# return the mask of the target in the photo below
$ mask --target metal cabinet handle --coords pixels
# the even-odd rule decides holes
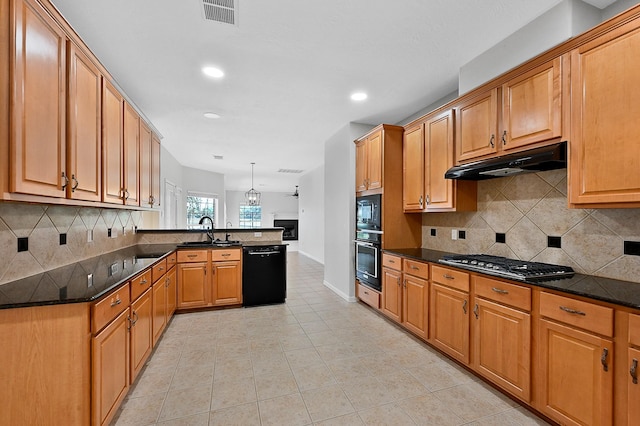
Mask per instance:
[[[423,205],[423,196],[421,195],[419,199],[419,204],[421,208]]]
[[[634,358],[632,361],[632,363],[629,372],[632,378],[633,385],[634,384],[638,384],[637,371],[638,364],[638,360]]]
[[[148,280],[147,282],[146,278],[143,278],[140,282],[141,285],[147,284]]]
[[[159,271],[163,271],[165,268],[161,266],[161,267],[158,268]]]
[[[609,352],[607,348],[603,348],[602,354],[601,357],[601,363],[603,367],[603,369],[606,373],[608,370],[608,365],[607,360],[608,354]]]
[[[492,290],[497,293],[502,294],[508,294],[510,293],[506,290],[501,289],[494,287],[493,286]]]
[[[155,202],[155,197],[152,195],[150,195],[149,198],[149,203],[152,207]]]
[[[74,174],[72,174],[71,179],[73,183],[71,190],[73,192],[75,192],[79,184],[79,183]]]
[[[407,281],[408,280],[404,279],[403,284],[404,288],[406,288]]]
[[[400,286],[400,279],[401,278],[397,277],[397,285]]]
[[[62,190],[66,190],[65,189],[68,185],[69,184],[69,180],[65,173],[66,172],[62,172],[61,176],[64,180],[64,183],[62,185]]]
[[[370,294],[366,291],[362,292],[366,295],[368,295]]]
[[[192,258],[194,258],[198,256],[195,254],[187,254],[187,257]]]
[[[477,303],[476,302],[473,312],[474,314],[476,319],[480,318],[479,317],[479,307]]]
[[[455,277],[448,274],[443,274],[443,277],[446,279],[450,280],[455,279]]]
[[[130,316],[127,316],[127,320],[128,324],[127,325],[127,329],[128,331],[131,330],[132,324],[132,320]]]
[[[395,261],[393,260],[388,260],[388,263],[395,263]]]
[[[232,254],[228,253],[222,253],[221,256],[226,257],[228,257]]]
[[[113,307],[114,307],[121,304],[122,302],[120,298],[117,299],[111,302],[110,306]]]
[[[410,268],[414,270],[419,270],[420,268],[413,265],[410,265]]]
[[[507,143],[506,139],[507,133],[507,132],[505,129],[502,136],[502,141],[503,145],[506,145]]]
[[[169,278],[167,278],[169,277],[165,278],[165,287],[168,287],[170,282]]]
[[[467,315],[467,307],[468,301],[465,299],[463,302],[462,308],[465,315],[466,313]]]
[[[124,200],[127,200],[129,197],[129,193],[128,189],[123,189],[123,196]]]
[[[427,193],[426,198],[426,204],[429,205],[430,203],[430,197]]]
[[[133,313],[134,318],[131,322],[131,325],[134,326],[137,322],[139,318],[137,313],[135,311],[131,312]]]
[[[495,138],[495,134],[492,134],[490,140],[490,145],[493,149],[495,146],[495,142],[494,144]]]
[[[577,310],[563,306],[559,306],[560,309],[571,314],[581,315],[582,316],[586,316],[586,313],[582,311]]]

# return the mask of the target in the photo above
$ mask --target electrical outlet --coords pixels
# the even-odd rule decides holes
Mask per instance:
[[[455,229],[451,231],[451,239],[453,240],[457,240],[458,238],[458,230],[455,230]]]
[[[126,228],[124,225],[122,228],[122,234],[123,236],[126,235]]]
[[[87,230],[87,242],[92,242],[93,240],[93,230],[91,229],[89,230]]]
[[[262,237],[262,232],[254,232],[254,236],[257,237]]]
[[[116,262],[112,264],[111,264],[108,269],[108,275],[111,276],[115,275],[118,271],[118,263]]]
[[[94,283],[94,279],[93,274],[88,274],[87,277],[87,284],[88,288],[93,287]]]

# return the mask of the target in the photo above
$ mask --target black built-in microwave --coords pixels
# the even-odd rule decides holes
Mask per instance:
[[[381,221],[382,217],[381,212],[381,194],[375,195],[356,197],[356,225],[357,231],[367,230],[378,231],[382,230]]]

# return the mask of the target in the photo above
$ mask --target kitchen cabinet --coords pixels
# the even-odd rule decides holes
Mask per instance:
[[[166,275],[167,299],[167,323],[171,318],[176,310],[177,306],[177,269],[174,265],[169,271]]]
[[[377,310],[381,310],[381,305],[380,301],[381,297],[381,293],[369,287],[362,284],[356,280],[356,297],[368,305]]]
[[[129,310],[128,308],[120,314],[103,330],[92,339],[92,423],[96,425],[107,425],[116,413],[119,406],[128,392],[130,384],[130,367],[131,363],[130,352],[130,321]]]
[[[161,197],[160,195],[162,191],[160,187],[161,183],[160,176],[161,143],[159,137],[152,133],[151,160],[151,189],[150,207],[159,209]]]
[[[101,107],[102,75],[91,59],[73,41],[67,41],[68,65],[67,136],[67,177],[69,181],[66,187],[67,198],[90,201],[101,201],[102,168],[101,161]]]
[[[10,119],[11,123],[10,148],[6,155],[10,155],[9,166],[9,191],[16,193],[65,198],[65,188],[69,178],[66,174],[66,138],[65,127],[66,115],[65,111],[66,95],[66,37],[62,29],[36,0],[18,0],[14,3],[13,26],[12,60],[10,103]]]
[[[139,298],[132,302],[131,307],[131,326],[130,330],[131,344],[131,368],[130,370],[131,374],[130,383],[133,383],[139,373],[142,369],[153,348],[153,333],[152,320],[153,316],[152,303],[152,289],[148,288]]]
[[[613,420],[613,326],[613,309],[545,292],[540,292],[539,348],[538,387],[540,392],[537,409],[554,420],[566,425],[604,425],[611,424]]]
[[[624,376],[627,394],[626,399],[626,410],[627,420],[626,424],[631,425],[640,424],[640,404],[637,403],[640,401],[640,383],[638,379],[638,365],[640,362],[640,314],[628,314],[627,363]]]
[[[155,345],[167,325],[168,297],[167,282],[167,278],[164,274],[152,285],[152,300],[153,314],[152,318],[153,338],[153,345]]]
[[[500,153],[519,150],[533,144],[559,140],[562,135],[562,107],[563,97],[562,74],[562,56],[550,61],[511,79],[498,87],[492,88],[468,98],[459,103],[456,109],[457,118],[456,137],[456,163],[459,164],[483,157],[499,155]]]
[[[152,194],[152,133],[149,127],[140,119],[139,132],[139,179],[140,205],[146,207],[150,207],[153,205]]]
[[[123,184],[122,180],[123,162],[123,119],[124,115],[123,110],[123,100],[121,95],[115,87],[103,78],[102,101],[102,158],[103,182],[102,201],[115,204],[123,204]]]
[[[475,276],[472,279],[475,295],[472,322],[472,336],[473,352],[472,367],[476,371],[513,395],[526,402],[531,401],[531,288],[516,285],[485,277]]]
[[[435,346],[464,364],[469,364],[470,358],[470,331],[469,312],[470,308],[469,297],[469,274],[452,269],[433,265],[431,277],[429,323],[429,341]]]
[[[370,134],[364,138],[356,142],[356,192],[361,192],[367,190],[381,189],[383,185],[383,180],[382,173],[383,167],[382,163],[383,159],[382,156],[383,132],[380,130]]]
[[[640,82],[637,71],[640,66],[640,57],[636,54],[640,48],[640,20],[636,19],[586,43],[571,52],[571,89],[572,96],[569,183],[569,205],[582,208],[593,207],[605,208],[612,207],[640,207],[640,157],[638,153],[637,135],[640,131],[639,113]]]
[[[216,306],[236,305],[242,303],[242,252],[238,247],[232,249],[186,250],[179,250],[177,254],[177,266],[178,294],[177,309],[183,309]]]
[[[382,312],[395,321],[399,323],[402,321],[402,274],[400,269],[392,269],[386,266],[383,266],[382,271]],[[401,268],[400,258],[396,258],[398,261],[399,268]],[[383,257],[391,258],[388,255],[383,254]],[[383,259],[383,265],[385,262]]]
[[[403,271],[402,306],[402,325],[420,337],[426,339],[428,334],[428,290],[429,266],[425,263],[407,259],[402,259]]]
[[[140,142],[140,117],[133,107],[128,103],[124,101],[123,154],[124,152],[123,163],[123,180],[124,204],[136,206],[140,205],[139,190],[139,180],[140,174],[139,170]]]
[[[420,123],[407,128],[405,132],[403,151],[403,206],[405,212],[423,212],[472,211],[477,209],[477,182],[445,179],[444,175],[448,169],[454,165],[454,110],[446,110],[428,116]]]

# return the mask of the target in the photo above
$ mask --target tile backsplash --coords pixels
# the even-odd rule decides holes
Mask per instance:
[[[122,248],[136,244],[138,239],[133,231],[133,227],[142,227],[142,212],[117,209],[104,209],[88,207],[51,206],[21,203],[0,202],[0,284],[2,284]],[[18,251],[19,238],[22,249],[26,243],[27,250]],[[91,231],[93,241],[88,242],[88,232]],[[107,235],[111,229],[112,239]]]
[[[494,179],[478,182],[478,207],[476,212],[440,213],[425,213],[422,217],[422,242],[424,248],[461,253],[483,253],[527,260],[566,265],[574,268],[577,272],[635,282],[640,282],[640,256],[624,254],[625,241],[640,241],[640,209],[568,209],[567,204],[567,170],[558,170]],[[465,239],[452,240],[452,230],[465,230]],[[498,234],[504,234],[504,243],[496,242]]]

